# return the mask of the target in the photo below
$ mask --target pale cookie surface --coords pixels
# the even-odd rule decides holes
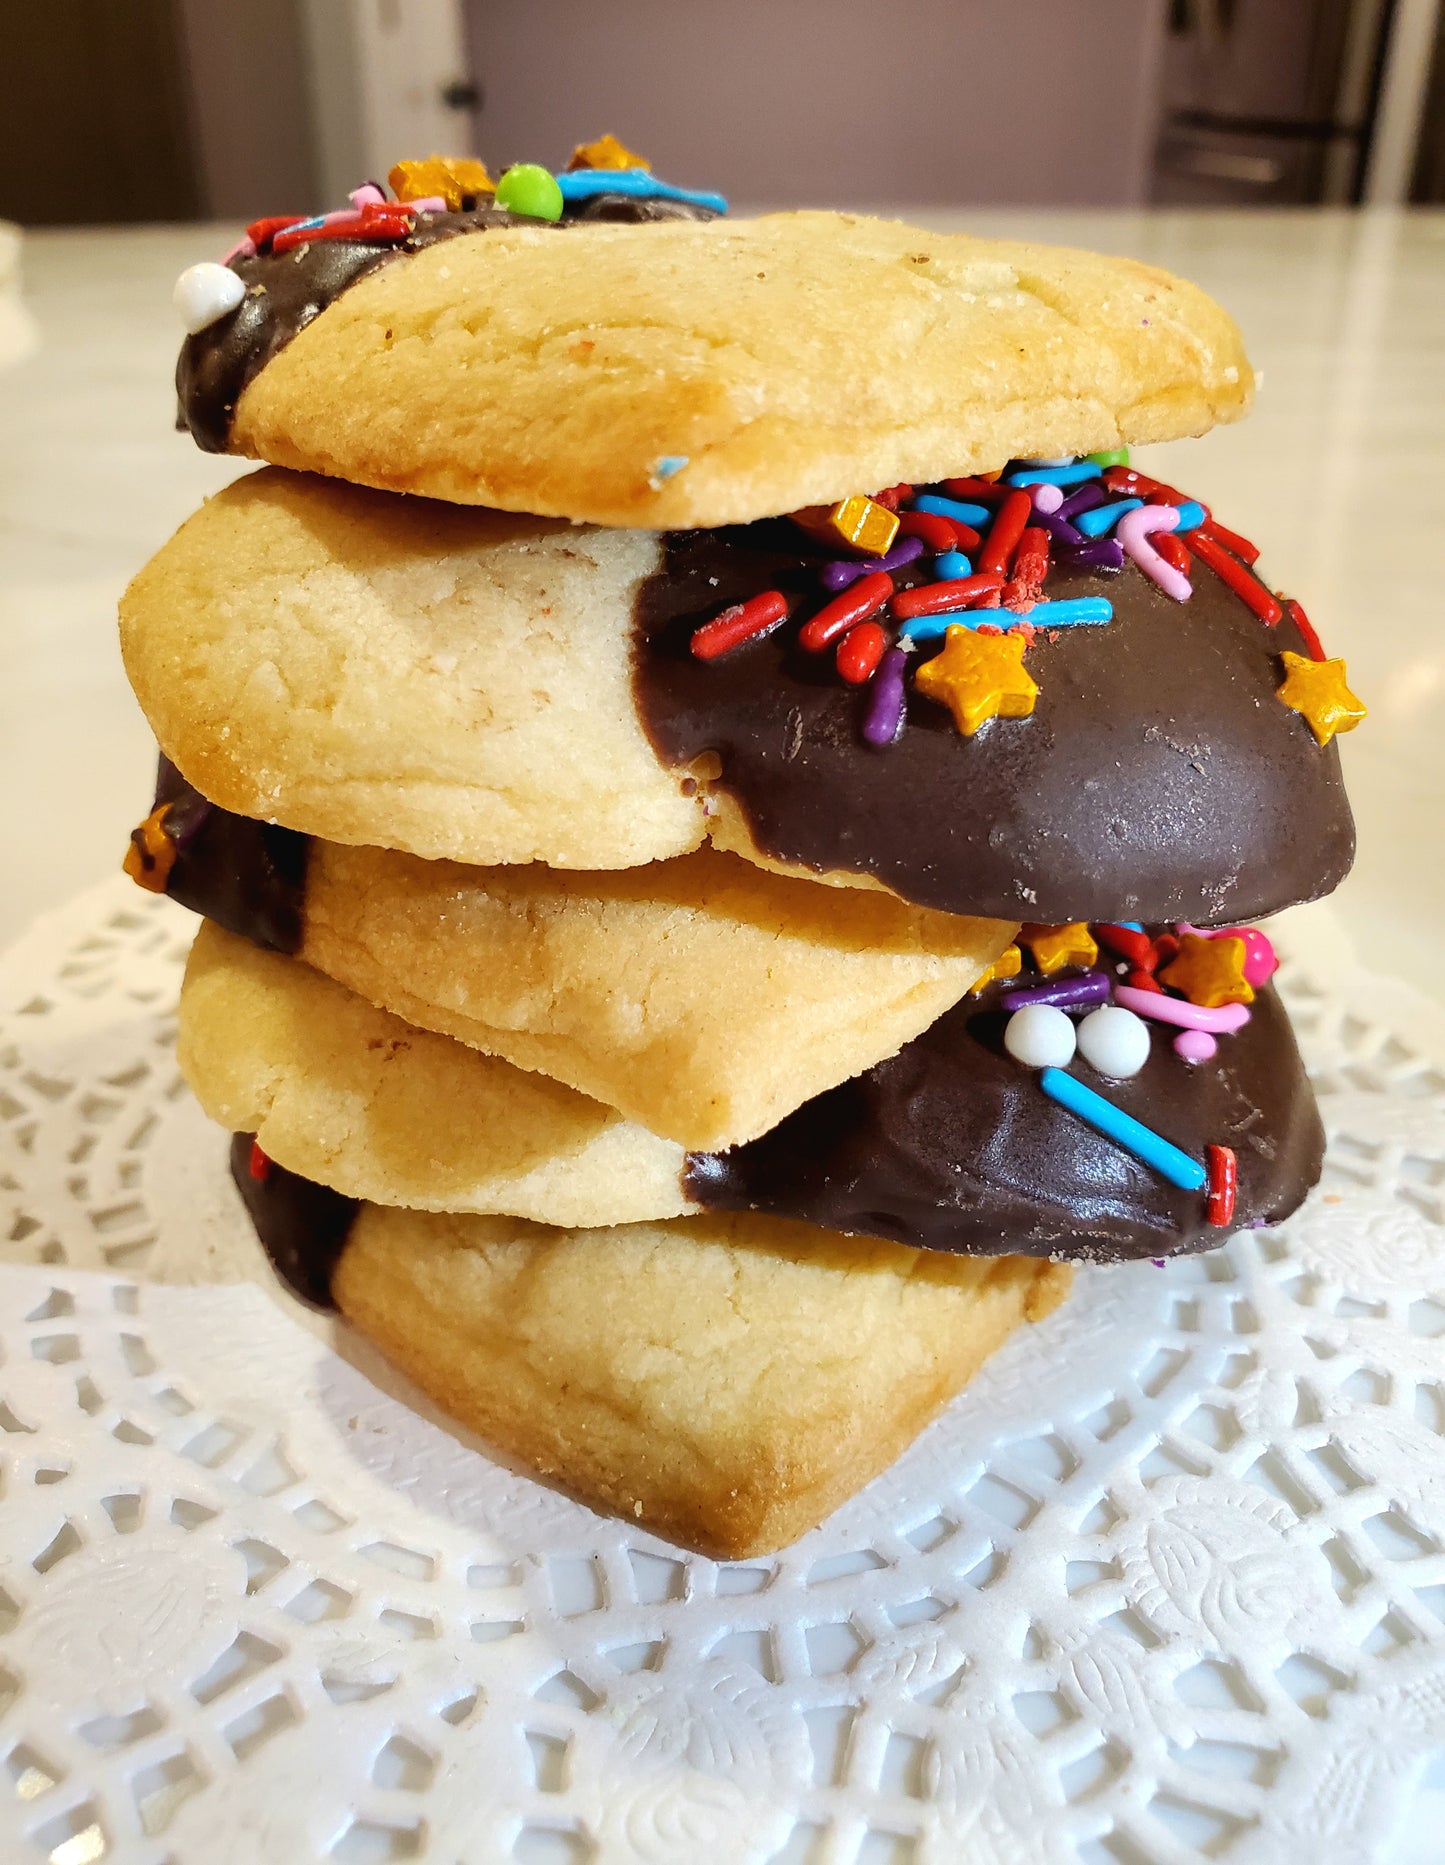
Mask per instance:
[[[178,1057],[182,1072],[208,1114],[230,1130],[254,1133],[263,1151],[286,1168],[355,1198],[422,1209],[511,1214],[555,1225],[609,1225],[697,1210],[681,1191],[684,1151],[566,1086],[402,1022],[306,966],[204,923],[191,953],[180,999]]]
[[[365,485],[613,525],[694,527],[743,522],[882,486],[997,468],[1012,455],[1060,455],[1193,435],[1246,412],[1254,383],[1235,325],[1200,289],[1152,266],[1073,249],[941,234],[850,214],[812,212],[703,223],[489,231],[449,240],[383,265],[344,292],[263,368],[239,398],[231,435],[232,450]]]
[[[340,1310],[441,1406],[496,1445],[589,1503],[720,1558],[769,1552],[795,1539],[890,1464],[1018,1324],[1047,1315],[1069,1289],[1069,1272],[1058,1265],[1015,1258],[951,1258],[756,1217],[686,1219],[600,1231],[549,1231],[502,1219],[440,1216],[363,1206],[331,1280]]]
[[[540,866],[479,870],[378,850],[315,842],[307,873],[301,956],[316,968],[405,1019],[554,1077],[691,1149],[714,1150],[754,1138],[804,1101],[895,1052],[960,998],[1013,937],[1014,924],[916,909],[881,893],[834,889],[770,874],[714,849],[619,873],[570,874]]]
[[[544,861],[563,867],[629,866],[696,848],[706,835],[703,795],[683,795],[684,773],[665,770],[640,727],[631,687],[632,604],[639,582],[658,565],[661,544],[652,533],[592,530],[393,498],[270,470],[239,481],[210,500],[136,577],[120,606],[125,669],[162,748],[194,785],[219,806],[337,841],[373,843],[474,862]]]

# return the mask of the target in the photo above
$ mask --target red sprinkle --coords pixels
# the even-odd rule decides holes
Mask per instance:
[[[1159,531],[1151,534],[1150,542],[1160,557],[1173,568],[1186,576],[1191,568],[1189,553],[1183,541],[1177,534]]]
[[[1043,528],[1030,526],[1022,532],[1014,558],[1012,575],[1003,593],[1004,606],[1016,609],[1038,601],[1049,570],[1049,534]]]
[[[822,652],[850,630],[880,610],[894,594],[893,579],[885,572],[874,572],[860,578],[845,592],[829,603],[804,625],[798,635],[799,645],[809,652]]]
[[[761,638],[771,632],[786,618],[788,611],[786,598],[780,591],[768,590],[744,603],[732,606],[694,632],[689,647],[694,657],[706,661],[717,658],[750,641]]]
[[[1287,598],[1284,605],[1286,612],[1294,623],[1304,642],[1310,659],[1322,663],[1327,657],[1317,634],[1299,602],[1293,598]]]
[[[903,500],[912,496],[914,489],[912,485],[902,482],[872,494],[874,502],[896,512]]]
[[[1000,506],[977,558],[977,567],[980,572],[1001,574],[1006,571],[1024,529],[1032,512],[1032,503],[1028,492],[1021,488],[1011,490]]]
[[[305,244],[341,240],[375,242],[406,239],[414,229],[414,223],[399,213],[386,216],[379,215],[368,219],[358,216],[312,228],[297,228],[279,233],[272,240],[272,252],[279,255]]]
[[[1265,625],[1274,627],[1284,614],[1281,604],[1253,573],[1230,554],[1201,528],[1188,534],[1188,545],[1192,552],[1215,572],[1234,592],[1240,596]]]
[[[261,218],[249,224],[246,229],[246,235],[259,248],[276,234],[288,227],[298,224],[305,216],[278,215]]]
[[[928,549],[937,552],[960,548],[958,530],[970,528],[957,526],[954,521],[939,514],[910,511],[899,514],[899,537],[919,537]]]
[[[1014,489],[999,485],[994,478],[983,476],[972,476],[948,479],[941,482],[945,492],[951,496],[963,500],[997,501],[1007,497]]]
[[[872,676],[888,646],[888,637],[884,629],[876,622],[866,621],[852,629],[840,643],[837,651],[836,662],[839,674],[850,684],[861,685]]]
[[[1202,527],[1207,535],[1230,550],[1247,564],[1252,565],[1258,560],[1259,548],[1246,538],[1224,526],[1211,516]]]
[[[1161,995],[1167,995],[1150,971],[1136,969],[1128,974],[1127,983],[1132,988]]]
[[[1094,929],[1097,938],[1109,950],[1124,958],[1136,967],[1152,972],[1156,965],[1153,943],[1145,933],[1113,923],[1097,923]]]
[[[969,577],[916,586],[898,593],[893,597],[893,612],[899,620],[934,615],[964,608],[980,606],[981,601],[990,595],[997,596],[1003,585],[1003,576],[993,573],[978,573]]]
[[[253,1137],[248,1162],[249,1175],[254,1181],[263,1182],[269,1177],[273,1161],[264,1153],[257,1141]]]
[[[1164,482],[1159,481],[1130,467],[1112,466],[1104,469],[1103,482],[1110,490],[1130,496],[1138,496],[1150,501],[1174,504],[1200,503],[1208,520],[1210,516],[1209,508],[1200,501],[1191,501],[1190,497]]]
[[[1238,1179],[1237,1157],[1232,1148],[1208,1143],[1205,1149],[1205,1159],[1208,1176],[1206,1215],[1209,1224],[1220,1228],[1233,1220],[1236,1202]]]

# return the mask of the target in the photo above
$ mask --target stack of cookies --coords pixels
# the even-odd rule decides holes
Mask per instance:
[[[1253,378],[1228,317],[1191,285],[1129,262],[821,213],[729,222],[720,198],[670,186],[609,137],[561,171],[405,162],[335,215],[260,220],[225,262],[182,277],[181,415],[201,444],[271,462],[209,502],[135,579],[121,610],[126,668],[163,751],[155,809],[133,836],[129,872],[204,914],[182,992],[180,1062],[206,1111],[231,1130],[234,1177],[276,1271],[308,1301],[334,1306],[455,1417],[585,1500],[718,1555],[754,1554],[792,1540],[893,1459],[1013,1328],[1059,1302],[1073,1261],[1163,1257],[1287,1215],[1317,1177],[1323,1140],[1261,932],[1240,922],[1332,888],[1354,849],[1333,738],[1363,713],[1302,612],[1257,576],[1253,548],[1197,502],[1131,467],[1128,444],[1184,436],[1246,411]]]

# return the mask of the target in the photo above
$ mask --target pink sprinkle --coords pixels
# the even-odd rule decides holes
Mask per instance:
[[[1176,507],[1146,505],[1125,514],[1116,524],[1115,537],[1126,553],[1163,591],[1177,601],[1187,601],[1192,594],[1192,585],[1185,575],[1163,560],[1147,540],[1154,531],[1174,531],[1180,522]]]
[[[1064,502],[1064,493],[1061,487],[1054,484],[1045,482],[1028,488],[1035,512],[1055,513]]]
[[[360,211],[365,205],[375,203],[385,203],[387,197],[378,185],[368,181],[349,193],[349,198],[356,210]]]
[[[1214,1008],[1195,1005],[1183,1000],[1122,985],[1116,985],[1114,993],[1116,1001],[1140,1015],[1188,1029],[1220,1033],[1232,1033],[1249,1021],[1250,1009],[1244,1004],[1229,1004]]]
[[[1198,1064],[1212,1059],[1217,1052],[1217,1042],[1214,1036],[1201,1029],[1185,1028],[1174,1038],[1173,1045],[1175,1052],[1190,1064]]]
[[[257,250],[254,241],[247,237],[242,237],[223,257],[220,263],[225,265],[238,258],[255,256]]]

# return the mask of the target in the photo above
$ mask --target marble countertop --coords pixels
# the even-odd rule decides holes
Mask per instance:
[[[1435,979],[1436,929],[1445,906],[1445,834],[1441,820],[1445,669],[1434,553],[1445,468],[1445,213],[1363,212],[970,215],[969,229],[1059,240],[1134,254],[1196,278],[1236,315],[1265,382],[1250,421],[1197,440],[1139,452],[1139,462],[1196,492],[1262,546],[1271,581],[1302,598],[1330,653],[1347,657],[1352,685],[1372,709],[1365,725],[1341,743],[1361,838],[1358,865],[1335,899],[1343,927],[1374,968]],[[168,297],[177,272],[229,244],[229,230],[204,227],[36,233],[22,243],[22,288],[40,340],[7,366],[0,345],[0,785],[7,796],[0,941],[118,863],[130,828],[149,806],[154,747],[119,668],[113,612],[126,581],[192,509],[249,464],[207,457],[173,430],[171,378],[179,331]]]

